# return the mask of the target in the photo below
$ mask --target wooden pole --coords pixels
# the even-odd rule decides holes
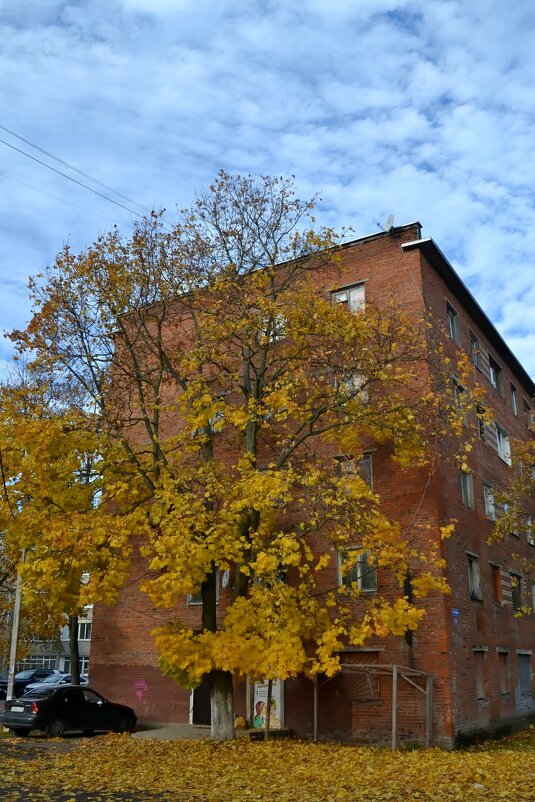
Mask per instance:
[[[268,741],[269,735],[269,727],[271,710],[272,694],[272,679],[269,679],[268,682],[267,694],[266,707],[265,720],[264,739]]]
[[[313,681],[313,741],[316,742],[318,741],[318,723],[319,719],[318,700],[318,677],[315,673]]]
[[[392,746],[391,744],[392,751],[396,751],[397,747],[397,709],[398,687],[398,667],[395,665],[393,666],[392,683]]]
[[[426,678],[426,747],[430,747],[432,743],[433,731],[434,699],[433,677],[429,674]]]

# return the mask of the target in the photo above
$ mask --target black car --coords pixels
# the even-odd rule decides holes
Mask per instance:
[[[13,696],[17,697],[23,694],[28,684],[39,681],[52,675],[60,676],[61,672],[57,670],[53,669],[37,668],[39,669],[29,669],[18,672],[14,678],[14,687]],[[8,680],[0,680],[0,699],[6,699]]]
[[[0,712],[0,723],[19,736],[26,736],[33,730],[40,730],[52,737],[62,737],[66,731],[79,730],[91,735],[94,731],[106,731],[123,732],[132,731],[135,727],[137,719],[133,710],[126,706],[110,702],[99,694],[85,686],[71,686],[49,687],[43,686],[43,689],[35,689],[27,692],[23,697],[2,703],[4,710]]]

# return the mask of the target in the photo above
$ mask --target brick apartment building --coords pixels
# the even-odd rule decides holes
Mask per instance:
[[[535,712],[533,693],[533,652],[535,648],[535,585],[522,570],[522,557],[535,556],[535,540],[529,527],[497,543],[488,544],[495,515],[493,490],[504,487],[510,468],[509,440],[531,438],[533,383],[432,239],[422,239],[420,225],[415,223],[352,241],[343,247],[343,270],[332,300],[379,299],[394,292],[398,301],[414,316],[428,315],[453,358],[461,348],[470,356],[474,374],[485,389],[485,404],[494,414],[495,424],[481,427],[481,436],[470,454],[470,475],[444,460],[429,484],[417,469],[401,476],[378,448],[368,458],[368,468],[387,511],[404,524],[417,519],[429,522],[438,539],[439,526],[457,519],[455,534],[441,543],[451,595],[431,595],[424,603],[427,615],[416,632],[401,638],[391,637],[342,653],[343,670],[333,678],[315,684],[302,677],[275,685],[276,723],[310,737],[315,721],[319,737],[389,739],[394,714],[398,735],[407,741],[424,739],[426,730],[433,743],[449,746],[472,734],[524,721]],[[159,671],[151,630],[164,618],[132,581],[124,590],[116,607],[95,606],[91,650],[91,682],[97,689],[134,707],[141,722],[208,722],[207,691],[204,684],[192,692],[183,690]],[[235,710],[253,720],[256,704],[266,689],[236,683]],[[454,453],[457,444],[453,436],[439,443],[439,453]],[[195,596],[185,600],[191,621],[200,620]],[[220,603],[223,609],[229,578],[226,572],[219,576]],[[381,574],[372,575],[363,591],[373,593]],[[133,578],[144,573],[141,561],[131,569]],[[529,606],[533,614],[515,615],[520,606]],[[330,581],[341,582],[334,564]]]

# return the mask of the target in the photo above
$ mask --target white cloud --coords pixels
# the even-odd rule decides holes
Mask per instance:
[[[535,10],[528,0],[504,6],[488,0],[330,0],[265,0],[252,4],[243,0],[94,0],[90,4],[77,0],[4,0],[0,13],[2,39],[0,100],[7,114],[2,123],[149,206],[183,206],[220,169],[296,175],[303,192],[323,191],[325,221],[336,226],[353,225],[359,234],[372,233],[391,211],[398,224],[420,218],[426,235],[433,236],[530,371],[535,374],[532,260],[535,253],[534,167],[531,124],[535,111],[535,66],[531,40]],[[128,227],[132,216],[0,144],[0,172],[89,210],[84,212],[1,177],[0,273],[25,281],[26,274],[42,269],[66,238],[80,248],[112,220]],[[0,314],[9,325],[22,325],[27,309],[18,290],[7,288]],[[0,131],[0,138],[31,152],[17,140]]]

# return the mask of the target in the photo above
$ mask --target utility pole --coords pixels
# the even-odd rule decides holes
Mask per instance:
[[[6,699],[9,700],[13,698],[15,675],[16,656],[17,652],[20,616],[21,596],[22,581],[20,573],[18,573],[16,583],[13,617],[11,639],[11,644],[8,674],[8,679]],[[25,556],[25,550],[22,553],[22,562],[24,562]]]

